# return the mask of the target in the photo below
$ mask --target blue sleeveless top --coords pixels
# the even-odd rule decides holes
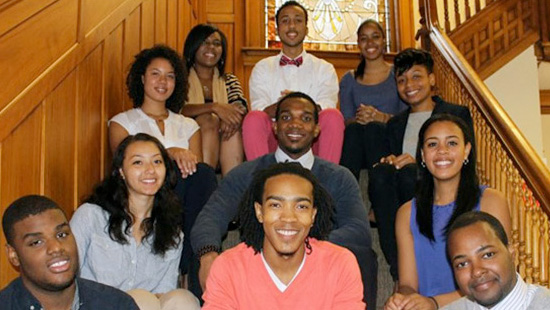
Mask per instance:
[[[410,221],[410,227],[413,237],[418,279],[418,293],[424,296],[433,296],[451,292],[459,289],[455,284],[451,265],[447,258],[446,251],[446,245],[445,228],[450,219],[455,208],[455,202],[445,205],[435,205],[432,207],[433,217],[433,228],[435,240],[433,242],[420,233],[416,217],[417,212],[416,199],[413,198],[412,203]],[[478,211],[480,210],[479,200],[473,210]],[[487,186],[480,186],[481,195]]]

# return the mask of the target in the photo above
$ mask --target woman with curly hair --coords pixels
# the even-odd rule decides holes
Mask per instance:
[[[244,96],[239,80],[235,75],[225,72],[225,64],[227,52],[227,41],[225,35],[215,26],[207,24],[199,24],[189,32],[184,45],[184,58],[188,69],[189,91],[189,98],[182,111],[184,115],[195,118],[201,129],[204,162],[215,168],[220,165],[222,175],[226,175],[230,170],[241,163],[244,157],[241,130],[242,121],[247,109],[247,102]]]
[[[185,236],[182,263],[180,267],[183,273],[188,273],[189,269],[198,264],[198,260],[193,257],[190,242],[191,229],[200,211],[218,184],[213,169],[201,162],[202,158],[201,135],[198,124],[192,119],[179,114],[187,95],[187,83],[185,67],[177,52],[166,46],[158,45],[144,50],[137,54],[128,74],[126,82],[129,95],[133,102],[133,109],[118,114],[109,121],[109,137],[111,149],[114,151],[126,136],[141,133],[146,133],[158,139],[166,149],[171,160],[175,162],[177,178],[175,190],[183,206],[183,229]]]
[[[188,291],[178,288],[178,268],[183,246],[183,236],[180,224],[180,210],[177,197],[172,190],[175,180],[174,170],[168,153],[157,139],[146,134],[141,133],[134,136],[127,136],[115,151],[110,174],[95,189],[91,196],[75,212],[70,223],[79,251],[80,273],[82,277],[115,287],[129,293],[141,309],[199,309],[198,299]]]
[[[234,248],[223,252],[214,262],[207,281],[204,296],[205,304],[203,309],[264,309],[268,304],[270,309],[366,309],[363,300],[363,286],[356,257],[349,250],[323,240],[327,238],[332,226],[333,203],[330,196],[308,169],[304,168],[298,163],[278,163],[258,172],[255,176],[239,207],[240,231],[243,242]]]
[[[487,212],[497,218],[510,236],[511,222],[507,201],[503,194],[493,189],[479,185],[476,173],[476,157],[473,131],[460,117],[445,113],[432,116],[422,126],[419,133],[416,154],[416,161],[419,171],[415,197],[400,208],[397,213],[396,226],[399,272],[399,284],[397,292],[389,298],[385,306],[385,310],[407,310],[411,309],[426,310],[437,309],[459,298],[460,294],[454,280],[452,269],[446,254],[446,231],[458,216],[471,210]]]

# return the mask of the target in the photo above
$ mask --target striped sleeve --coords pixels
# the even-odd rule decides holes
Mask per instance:
[[[227,91],[228,99],[228,104],[239,104],[248,110],[247,100],[245,99],[241,84],[238,78],[234,74],[230,73],[225,73],[225,82]]]

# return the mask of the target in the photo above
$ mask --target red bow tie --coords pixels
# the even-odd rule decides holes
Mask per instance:
[[[279,66],[294,65],[298,67],[303,63],[303,57],[301,56],[295,59],[291,59],[284,55],[283,55],[280,60],[279,64],[281,65]]]

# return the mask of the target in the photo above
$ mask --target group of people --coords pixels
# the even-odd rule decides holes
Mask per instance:
[[[339,82],[333,66],[303,50],[308,18],[306,9],[296,1],[286,1],[276,12],[277,32],[282,44],[281,54],[258,61],[250,77],[250,106],[245,98],[238,77],[224,71],[228,45],[224,34],[213,25],[201,24],[191,30],[184,44],[183,58],[167,46],[156,46],[137,53],[125,81],[134,107],[113,117],[109,122],[109,139],[113,157],[111,171],[69,219],[55,203],[44,196],[25,196],[12,203],[3,214],[2,227],[7,241],[8,259],[22,275],[0,292],[0,303],[8,309],[200,309],[283,309],[376,309],[378,259],[373,251],[369,218],[377,223],[383,253],[396,283],[395,292],[385,303],[386,310],[500,308],[505,309],[534,309],[550,301],[550,291],[524,283],[514,268],[513,248],[509,243],[511,223],[507,202],[502,193],[479,184],[476,174],[476,153],[472,120],[467,108],[445,102],[434,94],[435,79],[431,54],[419,49],[403,50],[390,65],[383,59],[386,45],[383,27],[372,19],[362,23],[357,31],[361,62]],[[230,224],[237,222],[242,243],[222,253],[221,244]],[[368,215],[357,183],[362,168],[368,172],[368,194],[374,214]],[[222,179],[218,186],[216,172],[219,167]]]

